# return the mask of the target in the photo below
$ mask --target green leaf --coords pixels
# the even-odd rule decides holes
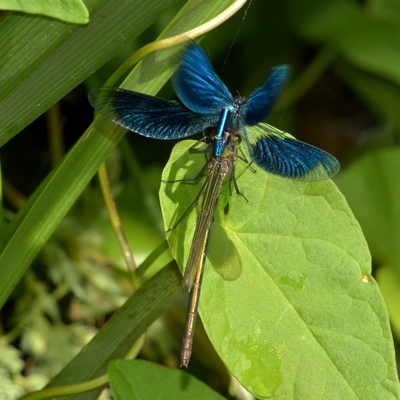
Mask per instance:
[[[198,399],[221,400],[224,398],[212,390],[206,385],[184,371],[180,370],[167,368],[153,363],[141,360],[127,361],[129,360],[115,360],[110,363],[109,369],[110,383],[112,395],[115,400],[146,400],[165,399],[194,400]]]
[[[368,242],[374,260],[381,265],[387,264],[395,267],[398,273],[400,273],[400,220],[400,150],[397,146],[371,151],[360,158],[339,175],[335,181],[347,200],[362,228]]]
[[[400,85],[400,61],[398,55],[398,44],[400,40],[400,26],[398,21],[389,21],[369,12],[367,8],[356,2],[349,0],[310,0],[306,2],[299,2],[295,0],[290,2],[289,13],[296,29],[305,39],[328,47],[357,67],[384,77]]]
[[[87,2],[91,15],[91,22],[86,26],[76,26],[60,21],[43,18],[34,18],[28,15],[12,14],[0,22],[0,63],[2,70],[0,77],[0,146],[4,144],[31,122],[44,112],[120,51],[126,43],[133,40],[160,17],[171,5],[157,0],[142,1],[134,0],[125,2],[108,0],[91,0]],[[173,0],[172,5],[179,1]]]
[[[396,0],[369,0],[366,4],[369,13],[378,17],[381,19],[385,19],[389,21],[393,21],[398,23],[400,20],[400,3]]]
[[[0,342],[0,366],[9,372],[9,373],[14,374],[23,370],[24,366],[24,362],[20,358],[20,351],[11,345],[7,343],[3,338]]]
[[[400,394],[395,365],[393,345],[387,313],[376,283],[372,277],[368,248],[360,228],[343,197],[331,181],[311,183],[295,182],[270,175],[258,169],[253,173],[241,163],[237,164],[238,186],[249,202],[234,194],[230,196],[227,186],[222,192],[216,209],[210,248],[211,256],[207,259],[200,303],[200,312],[205,329],[216,350],[231,372],[245,388],[259,398],[309,398],[310,393],[318,393],[320,397],[333,399],[384,398],[397,398]],[[199,190],[200,185],[177,183],[166,185],[159,191],[166,227],[170,227],[187,208]],[[163,180],[173,180],[195,176],[204,164],[204,156],[187,154],[191,141],[178,143],[163,174]],[[191,213],[168,237],[171,250],[182,271],[187,259],[196,221],[196,213]],[[227,247],[237,251],[223,263],[214,255]]]
[[[337,177],[336,182],[345,195],[365,234],[375,263],[380,266],[377,270],[376,277],[388,308],[394,333],[400,338],[400,316],[398,308],[400,281],[400,250],[398,244],[400,240],[400,216],[398,204],[400,203],[400,147],[376,149],[359,158],[341,174]]]
[[[40,14],[49,17],[58,19],[67,22],[75,24],[85,24],[89,22],[89,12],[82,0],[31,0],[23,2],[19,0],[2,0],[0,3],[0,9],[7,10],[16,11],[31,14]]]
[[[400,131],[400,116],[398,111],[400,106],[400,85],[395,85],[392,81],[381,76],[369,73],[356,68],[347,62],[340,61],[335,63],[334,70],[339,76],[364,102],[375,116],[385,121],[391,121],[392,127]]]
[[[2,236],[0,260],[0,308],[2,306],[19,281],[34,258],[105,159],[121,138],[125,131],[104,118],[98,116],[82,137],[40,186],[14,218]],[[60,93],[55,89],[60,84],[64,91],[75,79],[74,71],[83,79],[78,71],[81,67],[69,63],[66,71],[62,62],[65,56],[77,63],[76,54],[82,54],[82,49],[90,49],[89,66],[98,65],[101,59],[105,62],[102,44],[107,47],[109,56],[111,47],[115,48],[116,36],[124,36],[123,26],[113,32],[113,25],[119,20],[125,24],[129,18],[129,25],[135,25],[132,15],[136,18],[136,11],[129,12],[131,4],[136,4],[138,13],[142,13],[143,2],[129,2],[129,7],[122,12],[115,2],[105,1],[97,10],[98,25],[87,33],[79,32],[65,40],[60,46],[53,49],[44,46],[43,55],[48,53],[47,64],[43,58],[40,66],[4,99],[0,101],[0,124],[8,122],[13,125],[21,123],[20,119],[32,118],[38,111],[23,117],[19,114],[34,110],[31,97],[24,94],[29,93],[38,99],[44,96],[46,102],[54,100],[53,94],[48,90],[56,90],[55,97],[59,99]],[[125,87],[149,94],[155,94],[169,78],[177,61],[170,55],[176,52],[175,48],[149,55],[136,66],[125,82]],[[195,27],[220,13],[228,5],[212,1],[196,0],[189,3],[164,32],[164,36],[176,34]],[[0,141],[9,139],[14,132],[8,132],[0,126]],[[159,10],[157,1],[154,10],[145,8],[147,17],[156,17]],[[14,23],[17,30],[25,29],[24,22],[30,22],[23,19]],[[62,78],[55,71],[60,64],[68,74]],[[108,28],[114,33],[110,37],[103,34]],[[7,114],[7,110],[2,108],[7,102],[12,118]],[[88,74],[87,63],[82,67]],[[39,110],[44,105],[39,100]],[[63,82],[56,81],[59,77]],[[0,43],[3,38],[0,34]],[[118,14],[113,13],[118,9]],[[39,79],[36,83],[35,76]],[[71,48],[65,47],[69,44]]]
[[[84,382],[105,373],[111,359],[123,357],[132,346],[155,320],[159,317],[182,296],[177,269],[171,265],[161,270],[136,291],[125,303],[107,322],[96,335],[64,369],[55,377],[51,381],[45,389],[63,389],[58,386],[80,382]],[[99,387],[89,393],[82,393],[68,397],[62,397],[66,400],[71,399],[96,399],[103,387]]]

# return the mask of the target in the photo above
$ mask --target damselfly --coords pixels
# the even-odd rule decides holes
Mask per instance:
[[[265,171],[282,177],[304,181],[315,181],[327,179],[335,175],[340,168],[337,160],[327,152],[298,140],[286,133],[265,123],[261,123],[269,114],[283,88],[288,72],[288,67],[284,65],[273,68],[269,78],[247,98],[234,98],[223,82],[216,74],[209,60],[201,48],[193,42],[186,47],[180,65],[171,79],[176,93],[182,102],[167,100],[123,89],[108,87],[95,88],[89,94],[89,99],[94,108],[104,116],[116,123],[138,134],[157,139],[168,140],[184,138],[203,131],[209,127],[214,127],[216,132],[213,142],[212,158],[209,162],[207,178],[202,189],[203,193],[202,204],[182,284],[190,290],[189,307],[181,353],[181,364],[187,367],[190,356],[202,275],[215,207],[224,179],[229,172],[233,173],[238,135],[244,140],[250,160]]]

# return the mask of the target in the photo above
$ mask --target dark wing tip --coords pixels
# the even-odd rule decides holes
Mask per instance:
[[[331,178],[338,173],[340,169],[340,165],[338,161],[335,157],[321,149],[298,140],[288,135],[278,136],[272,133],[265,133],[265,135],[259,137],[251,145],[249,149],[251,158],[259,167],[268,172],[286,178],[308,182],[325,180]]]

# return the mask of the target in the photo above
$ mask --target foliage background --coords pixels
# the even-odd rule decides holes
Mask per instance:
[[[268,122],[332,153],[341,161],[342,171],[335,181],[343,192],[362,226],[372,252],[374,272],[389,308],[396,347],[400,333],[399,295],[400,291],[399,233],[399,149],[400,57],[397,44],[400,38],[400,6],[396,0],[355,1],[345,0],[269,1],[253,0],[244,20],[242,11],[203,39],[202,46],[210,55],[215,68],[231,90],[246,96],[264,80],[272,66],[288,62],[292,67],[292,84]],[[1,316],[2,327],[0,377],[10,399],[23,388],[30,390],[40,387],[58,372],[78,350],[99,328],[134,289],[106,215],[97,179],[93,179],[37,257],[3,308]],[[135,50],[155,39],[183,4],[177,0],[172,6],[165,6],[139,37],[129,40],[117,56],[65,96],[54,97],[59,103],[5,143],[1,149],[4,217],[10,219],[59,161],[59,157],[76,142],[93,119],[93,112],[85,97],[90,87],[102,84],[122,61]],[[159,212],[156,206],[160,177],[174,143],[153,141],[136,135],[127,135],[122,145],[115,149],[107,162],[123,225],[136,260],[139,264],[164,238]],[[151,327],[141,354],[142,358],[158,361],[169,366],[176,366],[186,302],[182,301]],[[227,373],[203,334],[199,332],[191,366],[192,372],[225,396],[237,396]],[[160,97],[175,98],[169,82],[160,92]],[[166,255],[148,272],[149,276],[171,258]],[[35,104],[33,93],[21,94],[32,109]],[[62,142],[56,137],[61,126]],[[106,32],[98,40],[105,40]]]

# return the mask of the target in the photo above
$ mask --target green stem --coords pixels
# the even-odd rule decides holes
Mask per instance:
[[[138,268],[137,273],[136,271],[136,276],[139,277],[143,276],[144,274],[153,264],[159,257],[162,254],[169,248],[166,240],[164,240],[158,247],[154,249],[150,255],[146,258]]]
[[[102,386],[108,382],[108,374],[104,374],[96,378],[81,383],[70,385],[62,386],[51,388],[45,389],[38,391],[30,393],[21,397],[19,400],[36,400],[73,394],[76,394],[95,389]]]
[[[111,77],[107,80],[106,85],[107,86],[113,85],[121,77],[136,63],[147,54],[182,43],[190,39],[194,39],[212,30],[227,20],[232,16],[245,4],[247,0],[236,0],[233,4],[217,16],[209,21],[193,29],[184,32],[184,33],[150,43],[144,46],[138,50],[115,71]],[[173,24],[174,20],[170,23]]]

